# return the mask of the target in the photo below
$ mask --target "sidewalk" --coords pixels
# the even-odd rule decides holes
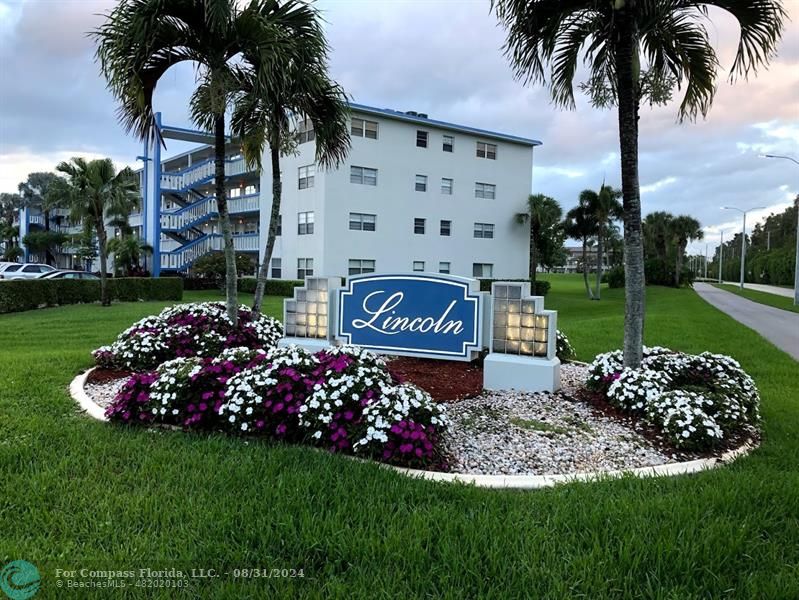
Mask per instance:
[[[780,349],[792,356],[795,360],[799,361],[799,314],[754,302],[742,297],[715,287],[709,284],[696,282],[693,289],[706,301],[739,322],[754,330]]]
[[[794,294],[792,289],[779,287],[770,285],[750,283],[745,283],[744,285],[745,289],[767,293],[790,298],[793,298]],[[723,284],[730,285],[739,286],[739,282],[724,281]]]

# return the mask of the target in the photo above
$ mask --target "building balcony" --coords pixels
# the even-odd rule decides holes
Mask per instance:
[[[190,167],[180,172],[166,172],[161,174],[161,189],[166,190],[183,191],[193,186],[212,181],[215,175],[215,168],[214,159],[211,158]],[[227,177],[254,172],[252,168],[248,167],[243,156],[225,160],[225,176]]]
[[[218,209],[216,198],[211,196],[174,211],[162,212],[161,217],[161,226],[163,231],[182,231],[198,225],[210,219],[218,217]],[[259,211],[260,196],[258,193],[234,198],[228,200],[228,209],[230,214],[240,214]]]

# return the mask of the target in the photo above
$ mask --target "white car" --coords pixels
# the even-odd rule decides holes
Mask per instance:
[[[40,277],[41,275],[55,271],[56,269],[50,265],[34,263],[14,263],[4,268],[0,273],[0,279],[9,280],[34,279]]]

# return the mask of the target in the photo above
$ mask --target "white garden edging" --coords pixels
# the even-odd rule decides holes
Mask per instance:
[[[484,488],[517,489],[539,489],[579,481],[596,481],[631,476],[641,478],[682,475],[696,473],[716,468],[728,464],[752,451],[756,447],[748,442],[738,448],[725,452],[719,457],[624,470],[545,475],[486,475],[437,472],[398,467],[381,463],[376,463],[383,467],[413,478],[450,483],[460,483]],[[70,395],[88,415],[95,419],[108,422],[104,409],[95,403],[86,393],[84,388],[87,377],[95,369],[92,368],[74,378],[70,385]]]

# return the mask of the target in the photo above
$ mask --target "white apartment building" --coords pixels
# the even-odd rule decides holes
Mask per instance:
[[[351,149],[345,162],[337,169],[325,171],[315,165],[314,133],[300,123],[298,153],[280,159],[283,185],[280,234],[276,240],[269,277],[300,280],[308,275],[341,276],[373,272],[435,272],[486,278],[524,278],[528,272],[528,227],[516,223],[515,214],[526,209],[526,200],[532,189],[533,149],[539,141],[429,119],[427,115],[351,104]],[[159,143],[144,143],[139,173],[142,192],[142,210],[129,219],[135,233],[152,247],[152,256],[145,256],[143,266],[154,275],[190,272],[196,258],[222,247],[214,188],[213,137],[206,133],[163,124],[159,113],[155,118],[163,139],[197,144],[197,148],[163,159]],[[263,158],[264,170],[259,174],[247,165],[236,142],[229,142],[225,164],[227,193],[236,251],[260,261],[270,224],[272,178],[269,155]],[[20,230],[26,232],[42,228],[43,217],[36,210],[20,210]],[[78,266],[70,248],[57,249],[58,266]],[[72,234],[80,231],[80,224],[56,221],[54,226]]]
[[[532,187],[533,150],[539,141],[433,120],[423,114],[382,109],[352,104],[352,147],[344,164],[338,169],[323,172],[314,163],[313,133],[301,123],[299,153],[281,159],[283,189],[281,207],[281,229],[273,254],[270,278],[302,278],[310,274],[327,276],[418,271],[486,278],[523,278],[527,276],[529,230],[514,219],[516,214],[524,210]],[[268,230],[271,204],[269,193],[261,193],[260,235],[262,239]],[[259,189],[270,190],[272,174],[266,156]]]

